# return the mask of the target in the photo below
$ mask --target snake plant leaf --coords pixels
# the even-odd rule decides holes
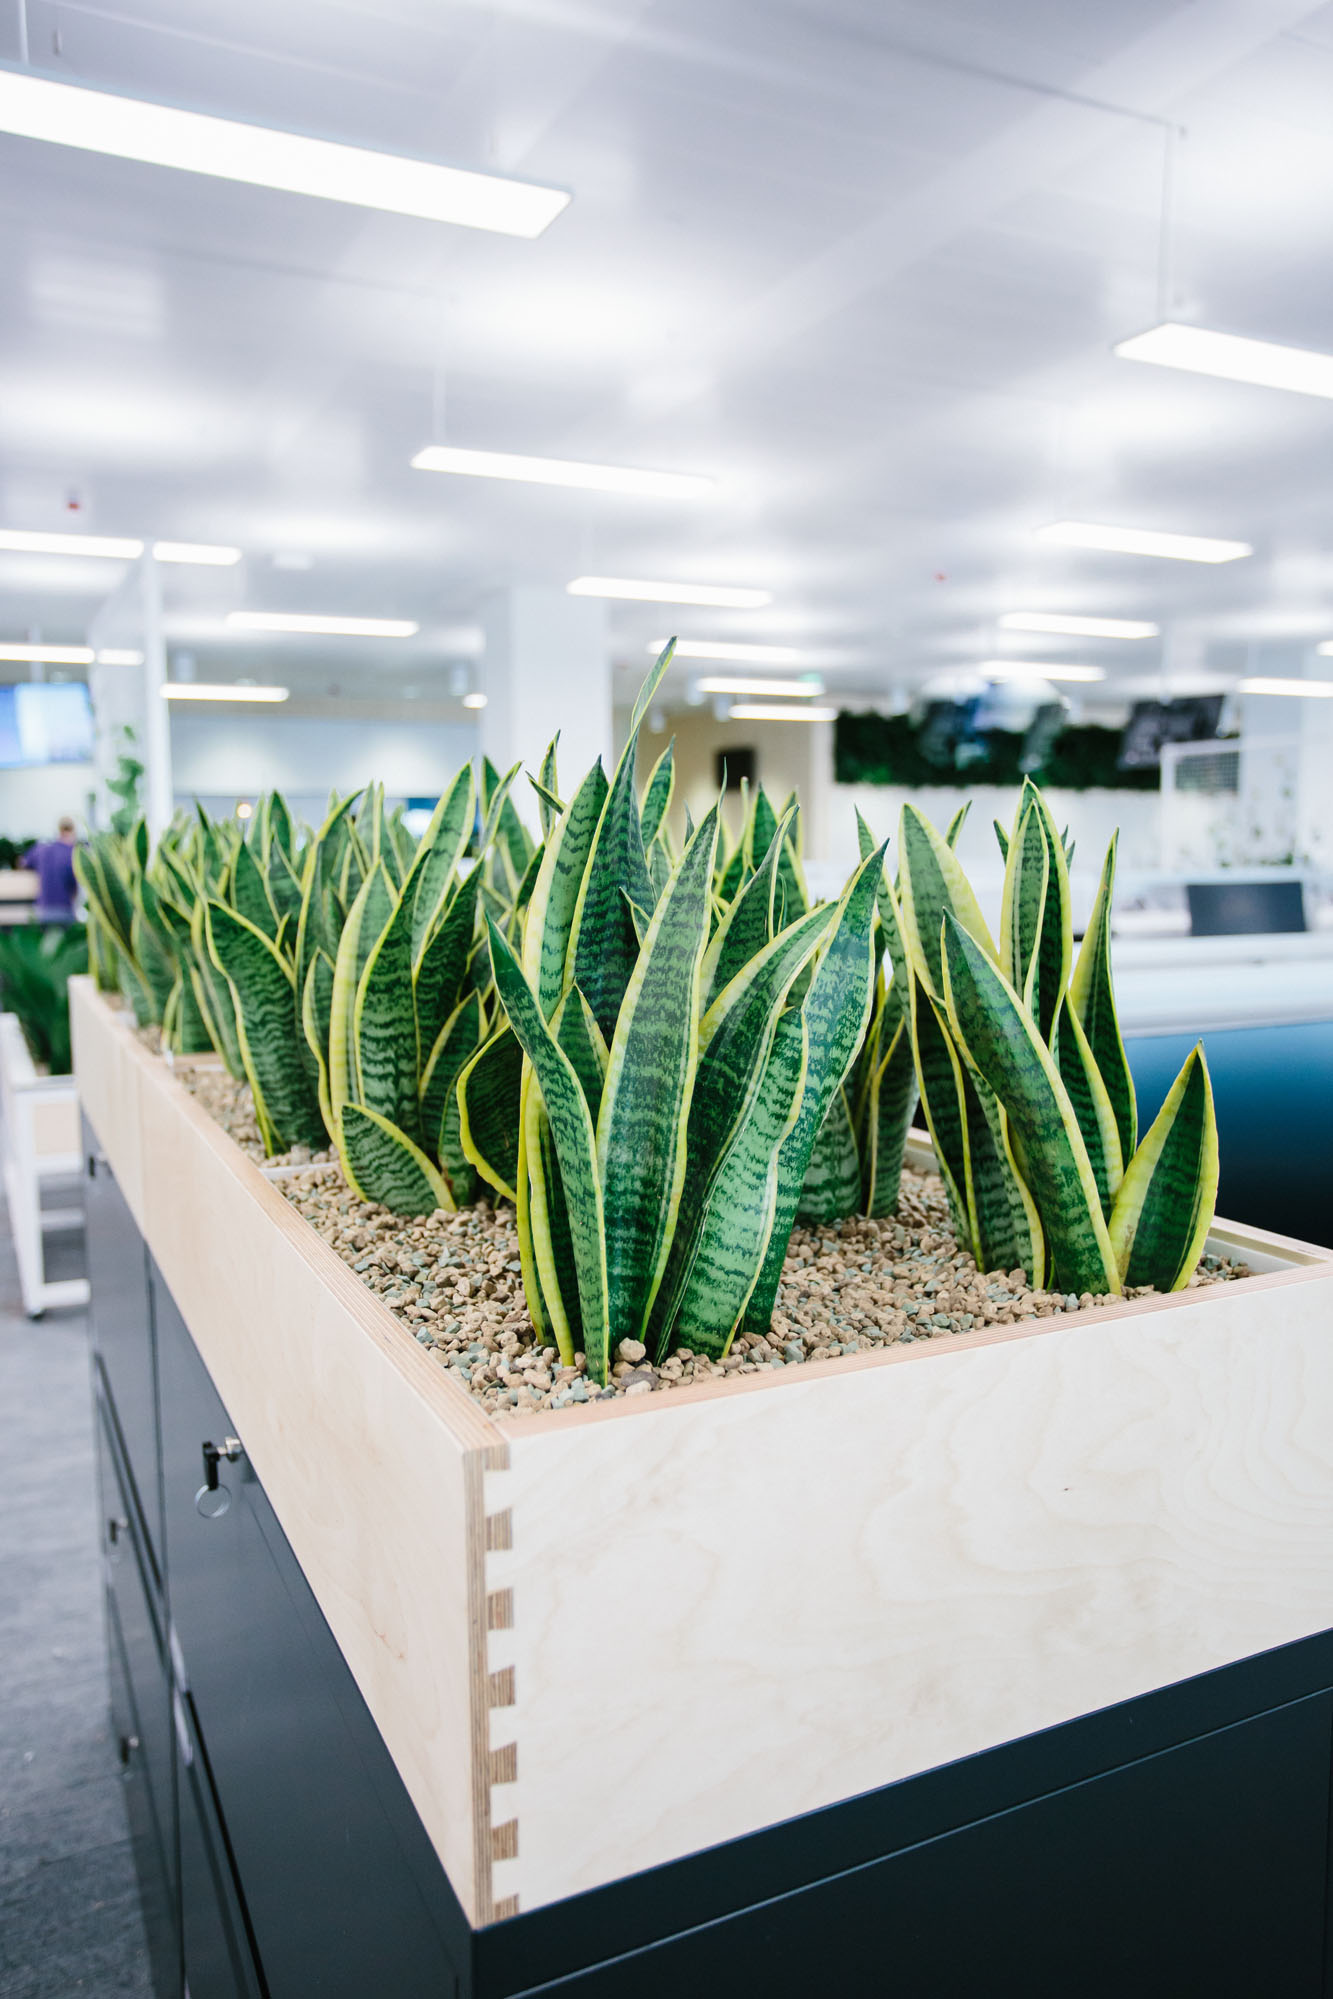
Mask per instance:
[[[633,780],[637,735],[631,735],[605,799],[578,894],[570,934],[566,971],[582,989],[605,1036],[610,1039],[640,951],[626,899],[651,912],[658,900],[646,862]]]
[[[1123,1176],[1123,1159],[1115,1112],[1078,1015],[1070,1005],[1063,1006],[1059,1012],[1051,1042],[1052,1053],[1071,1102],[1088,1151],[1104,1214],[1109,1217]]]
[[[549,836],[552,826],[566,808],[560,798],[557,764],[557,751],[561,731],[557,731],[546,750],[536,779],[530,779],[538,795],[540,819],[543,843]]]
[[[744,830],[743,841],[747,868],[754,869],[771,844],[777,829],[777,816],[761,782],[756,787],[754,799]]]
[[[758,1278],[765,1268],[775,1223],[781,1150],[797,1119],[807,1077],[808,1029],[802,1008],[788,1008],[777,1020],[758,1088],[715,1179],[674,1322],[673,1333],[677,1346],[721,1360],[746,1315]]]
[[[808,1030],[807,1077],[796,1121],[781,1148],[773,1229],[763,1267],[746,1309],[746,1326],[762,1331],[769,1325],[786,1250],[811,1152],[835,1092],[842,1088],[864,1035],[874,993],[873,925],[876,912],[876,881],[883,868],[884,846],[859,865],[831,916],[831,929],[802,1002]]]
[[[529,1211],[533,1250],[542,1298],[549,1312],[553,1333],[562,1365],[573,1365],[583,1332],[573,1231],[552,1128],[534,1073],[529,1075],[523,1101],[524,1133],[523,1154],[528,1180]]]
[[[344,1103],[357,1100],[354,1019],[356,998],[364,968],[395,907],[395,899],[383,868],[378,863],[366,877],[351,906],[337,946],[331,1002],[328,1049],[329,1097],[335,1131]]]
[[[210,1046],[220,1054],[229,1074],[241,1082],[245,1079],[235,1032],[235,1014],[229,990],[212,962],[193,959],[188,968],[188,974],[193,988],[195,1003],[205,1024]],[[219,994],[214,979],[219,983],[225,995],[225,1009],[218,1005]]]
[[[228,900],[238,914],[261,930],[271,939],[277,937],[278,915],[268,888],[251,847],[244,843],[238,847],[232,863]]]
[[[651,913],[643,909],[631,899],[627,892],[622,892],[634,928],[635,936],[641,953],[651,921]]]
[[[330,1135],[337,1129],[330,1100],[328,1050],[334,983],[334,964],[323,951],[317,951],[310,961],[302,994],[301,1017],[304,1041],[310,1060],[306,1067],[313,1069],[314,1081],[322,1117]]]
[[[1184,1289],[1198,1264],[1213,1217],[1219,1174],[1217,1128],[1211,1083],[1201,1043],[1187,1058],[1160,1111],[1127,1168],[1111,1215],[1110,1234],[1124,1284],[1131,1286],[1152,1285],[1162,1292]]]
[[[641,830],[645,849],[650,848],[664,822],[673,795],[675,777],[673,736],[654,764],[644,790],[641,812]]]
[[[1010,983],[1020,992],[1048,1046],[1068,986],[1072,961],[1072,924],[1070,887],[1063,845],[1039,788],[1026,780],[1006,867],[1001,924],[1003,943],[1001,962]]]
[[[175,962],[161,942],[144,910],[143,897],[147,884],[141,880],[134,888],[135,910],[131,925],[131,954],[144,989],[149,997],[152,1019],[159,1022],[175,980]]]
[[[860,1211],[862,1187],[861,1163],[845,1088],[836,1092],[812,1148],[796,1209],[796,1221],[811,1224],[827,1223]]]
[[[717,1176],[761,1086],[769,1051],[781,1012],[830,928],[835,913],[830,906],[810,911],[771,942],[738,972],[704,1016],[699,1029],[699,1053],[686,1137],[686,1172],[666,1268],[650,1323],[650,1343],[659,1358],[665,1353],[682,1291],[689,1278]]]
[[[660,833],[648,849],[646,856],[650,875],[656,895],[660,898],[670,878],[672,863],[671,857],[664,843],[664,836]]]
[[[404,886],[412,898],[412,953],[414,963],[419,961],[424,943],[440,922],[455,887],[456,872],[473,830],[476,806],[472,766],[464,764],[442,796],[420,841]]]
[[[492,920],[488,926],[496,988],[511,1026],[530,1064],[550,1122],[570,1224],[583,1344],[589,1375],[605,1386],[610,1350],[609,1286],[602,1189],[594,1130],[583,1088],[574,1067],[553,1036],[508,942]],[[539,1221],[534,1213],[532,1221],[535,1238]],[[603,1097],[602,1116],[606,1116],[607,1100]]]
[[[746,879],[746,861],[743,846],[738,844],[721,870],[716,887],[717,898],[724,906],[734,900]]]
[[[418,1216],[441,1210],[452,1211],[455,1204],[444,1178],[420,1148],[388,1119],[366,1106],[349,1102],[343,1106],[339,1127],[339,1151],[346,1177],[359,1199],[382,1204],[397,1215]]]
[[[355,995],[352,1018],[354,1101],[377,1113],[415,1143],[420,1141],[418,1085],[421,1057],[411,973],[411,906],[407,897],[400,895],[389,919],[369,953]]]
[[[294,923],[298,920],[303,898],[302,886],[284,850],[275,843],[271,854],[266,877],[270,897],[279,919],[289,915]]]
[[[158,1010],[151,991],[139,971],[132,954],[118,940],[113,939],[117,962],[117,984],[129,1001],[137,1027],[148,1028],[158,1017]]]
[[[997,817],[992,822],[1002,861],[1007,863],[1009,850],[1009,834]]]
[[[407,989],[412,999],[421,1048],[429,1049],[442,1023],[456,1003],[475,939],[477,898],[482,885],[480,868],[475,869],[459,883],[442,919],[424,941],[418,958],[411,966]]]
[[[788,818],[776,829],[759,866],[726,910],[706,949],[703,970],[703,1003],[706,1010],[735,976],[775,934],[774,908],[781,848],[790,822]]]
[[[1081,945],[1070,986],[1069,999],[1085,1033],[1114,1112],[1124,1162],[1132,1160],[1137,1143],[1137,1111],[1135,1090],[1116,1013],[1110,958],[1110,927],[1118,838],[1115,834],[1108,848],[1091,917]]]
[[[460,1113],[460,1143],[465,1156],[489,1185],[517,1204],[517,1175],[520,1132],[519,1119],[523,1051],[507,1021],[503,1021],[462,1070],[457,1090]]]
[[[608,793],[607,781],[599,760],[589,771],[572,800],[546,839],[544,856],[528,906],[523,943],[523,967],[526,978],[537,993],[546,1019],[551,1017],[564,990],[571,930],[589,858]]]
[[[1066,1290],[1099,1294],[1120,1291],[1120,1279],[1088,1154],[1069,1098],[1050,1053],[1015,991],[993,960],[950,911],[942,916],[943,977],[950,1029],[974,1072],[984,1078],[1007,1113],[1017,1165],[1034,1202],[1045,1233],[1056,1281]]]
[[[882,869],[876,892],[878,910],[891,971],[891,985],[896,991],[900,1007],[906,1013],[910,971],[898,900],[889,881],[886,867]],[[878,845],[873,834],[858,807],[856,814],[860,859],[865,861]]]
[[[214,1052],[215,1046],[206,1015],[200,1005],[188,966],[178,972],[173,991],[173,1027],[168,1041],[176,1054],[190,1054]]]
[[[1045,1283],[1045,1237],[1036,1205],[1017,1164],[1008,1115],[984,1076],[965,1065],[962,1073],[967,1145],[967,1188],[974,1260],[980,1270],[1023,1268],[1030,1283],[1039,1288]]]
[[[570,987],[551,1020],[551,1031],[569,1060],[580,1080],[595,1128],[600,1106],[610,1054],[589,1006],[577,987]]]
[[[969,1081],[939,1009],[914,976],[911,991],[911,1027],[920,1100],[934,1148],[937,1165],[946,1188],[957,1235],[983,1268],[974,1213],[969,1194],[969,1131],[973,1121],[968,1100]]]
[[[951,820],[945,836],[946,844],[951,850],[955,848],[971,809],[972,800],[967,800],[957,810]]]
[[[881,1055],[879,1047],[870,1080],[865,1122],[865,1154],[862,1166],[862,1208],[870,1218],[882,1218],[896,1212],[906,1140],[918,1099],[918,1093],[910,1030],[905,1017],[901,1013]]]
[[[520,1267],[526,1302],[540,1345],[557,1345],[563,1365],[574,1365],[574,1347],[563,1305],[559,1308],[563,1339],[557,1331],[554,1314],[546,1302],[538,1270],[531,1212],[531,1181],[524,1133],[527,1091],[536,1087],[530,1064],[525,1064],[521,1088],[516,1185],[516,1230],[518,1239]]]
[[[899,833],[900,879],[899,911],[904,942],[914,970],[932,999],[943,1001],[940,935],[941,918],[949,910],[994,962],[996,951],[973,891],[951,849],[919,810],[910,804],[902,808]]]
[[[620,1336],[641,1337],[660,1284],[671,1244],[686,1166],[686,1135],[698,1056],[700,987],[719,817],[715,805],[699,826],[655,912],[616,1021],[597,1126],[597,1169],[605,1204],[605,1243],[608,1317]]]
[[[325,1129],[315,1094],[310,1088],[296,1041],[296,1020],[292,970],[263,930],[214,899],[206,905],[205,922],[209,951],[231,986],[241,1058],[251,1086],[256,1115],[266,1152],[271,1154],[299,1143],[321,1146],[325,1141]]]
[[[420,1123],[424,1149],[440,1152],[439,1139],[447,1107],[456,1099],[456,1088],[462,1069],[480,1047],[483,1036],[483,1014],[479,995],[472,991],[463,997],[440,1029],[423,1067],[420,1082]]]

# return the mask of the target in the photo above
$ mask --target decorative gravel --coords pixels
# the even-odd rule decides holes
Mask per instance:
[[[538,1344],[525,1304],[513,1210],[484,1203],[410,1222],[354,1197],[336,1166],[292,1175],[279,1184],[286,1197],[445,1368],[494,1416],[503,1417],[617,1396],[669,1391],[699,1380],[834,1359],[896,1342],[909,1343],[1118,1302],[1112,1297],[1030,1290],[1021,1271],[980,1273],[952,1236],[943,1184],[937,1176],[904,1170],[898,1215],[878,1221],[861,1218],[793,1231],[769,1335],[740,1337],[720,1364],[681,1349],[655,1369],[638,1340],[621,1340],[607,1389],[587,1379],[581,1354],[570,1368],[559,1365],[555,1347]],[[1195,1285],[1246,1277],[1248,1267],[1209,1256],[1190,1283]]]
[[[248,1083],[239,1082],[223,1069],[197,1069],[182,1065],[175,1070],[176,1077],[249,1157],[266,1166],[304,1166],[331,1161],[335,1157],[329,1149],[313,1150],[309,1146],[299,1145],[277,1155],[266,1154],[258,1129],[251,1090]]]

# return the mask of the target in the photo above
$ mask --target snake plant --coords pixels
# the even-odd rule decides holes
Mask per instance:
[[[626,747],[609,782],[598,762],[549,825],[518,940],[487,915],[494,986],[520,1057],[520,1124],[513,1168],[524,1285],[534,1323],[570,1364],[581,1349],[592,1379],[605,1383],[614,1342],[637,1336],[659,1360],[674,1346],[721,1356],[740,1325],[767,1324],[813,1143],[862,1037],[872,998],[875,889],[882,853],[862,865],[839,903],[789,914],[778,891],[793,815],[775,821],[757,864],[753,838],[719,914],[717,806],[711,809],[673,860],[664,831],[671,780],[670,751],[655,769],[640,801],[633,786],[639,727],[673,650],[666,647],[640,693]],[[482,1169],[498,1183],[499,1169],[478,1147],[466,1077],[462,1088],[470,1139]]]
[[[1029,780],[1003,847],[1006,863],[999,944],[992,937],[952,847],[912,805],[904,808],[900,824],[900,925],[909,967],[912,1036],[921,1097],[960,1236],[982,1269],[1022,1267],[1031,1282],[1077,1293],[1119,1293],[1126,1284],[1182,1289],[1197,1265],[1212,1216],[1218,1175],[1217,1134],[1211,1087],[1201,1045],[1191,1052],[1152,1129],[1139,1144],[1135,1092],[1116,1017],[1110,958],[1110,914],[1117,842],[1108,849],[1093,915],[1074,964],[1067,854],[1044,799]]]

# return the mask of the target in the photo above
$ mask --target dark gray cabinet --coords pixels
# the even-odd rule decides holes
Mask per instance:
[[[1212,1999],[1333,1995],[1333,1926],[1328,1925],[1333,1744],[1333,1634],[1324,1634],[475,1933],[471,1930],[244,1450],[217,1464],[220,1493],[197,1505],[209,1446],[237,1437],[230,1417],[111,1177],[90,1144],[89,1225],[111,1692],[159,1999],[474,1999],[527,1999],[539,1993],[641,1999],[761,1987],[768,1997],[971,1999],[979,1991],[1056,1999],[1207,1992]]]

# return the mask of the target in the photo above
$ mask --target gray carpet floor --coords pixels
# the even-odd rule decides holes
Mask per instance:
[[[7,1225],[0,1207],[0,1993],[7,1999],[66,1999],[70,1996],[152,1993],[118,1761],[108,1716],[108,1685],[102,1612],[87,1325],[83,1313],[52,1313],[35,1324],[23,1316]],[[78,1236],[51,1237],[50,1276],[74,1275],[82,1265]]]

